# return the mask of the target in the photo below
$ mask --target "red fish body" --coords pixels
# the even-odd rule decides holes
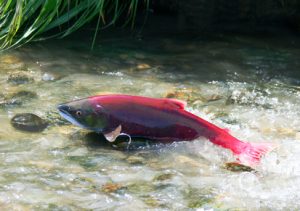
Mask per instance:
[[[184,140],[193,140],[200,136],[200,133],[204,133],[209,130],[201,132],[199,127],[198,118],[190,113],[183,110],[183,103],[179,101],[164,99],[153,99],[144,97],[120,95],[115,95],[113,96],[99,96],[87,98],[91,103],[91,104],[103,106],[110,116],[108,126],[111,126],[105,130],[109,131],[116,128],[120,125],[122,125],[122,132],[129,134],[132,136],[143,137],[151,139],[169,142]]]
[[[183,141],[187,141],[196,139],[200,137],[205,137],[213,143],[231,150],[238,158],[242,162],[251,165],[256,165],[262,155],[272,148],[270,144],[252,144],[243,142],[232,136],[224,129],[222,129],[211,123],[185,110],[184,111],[185,103],[179,100],[162,98],[151,98],[138,96],[122,95],[99,95],[72,102],[68,104],[64,104],[60,107],[67,105],[70,107],[80,107],[81,115],[89,113],[85,110],[93,110],[89,117],[90,121],[95,125],[102,125],[92,127],[88,126],[88,121],[79,123],[81,126],[106,134],[111,134],[115,137],[120,134],[124,133],[134,137],[134,136],[147,138],[164,142]],[[103,120],[101,123],[94,123],[97,118]]]

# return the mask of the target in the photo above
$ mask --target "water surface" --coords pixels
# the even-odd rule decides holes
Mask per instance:
[[[58,40],[32,44],[0,54],[0,84],[1,88],[0,131],[0,209],[12,210],[134,210],[145,209],[168,210],[191,210],[199,208],[206,210],[295,210],[300,208],[300,108],[299,39],[259,38],[224,36],[213,39],[190,39],[183,40],[168,38],[139,40],[131,38],[104,38],[91,53],[88,44],[75,40]],[[103,93],[119,93],[159,97],[173,97],[188,101],[187,110],[221,127],[229,129],[234,136],[249,142],[269,142],[279,145],[277,149],[263,158],[262,163],[254,172],[232,172],[224,168],[226,162],[234,161],[232,154],[227,150],[214,145],[204,139],[167,145],[146,144],[126,150],[126,143],[117,148],[103,143],[103,138],[68,124],[59,118],[55,108],[57,104],[75,99]],[[34,113],[50,121],[50,126],[41,133],[29,133],[18,131],[10,125],[10,120],[15,114],[24,112]],[[6,103],[16,92],[25,90],[35,92],[37,97],[22,97],[20,103]],[[13,78],[22,76],[21,84],[16,84]]]

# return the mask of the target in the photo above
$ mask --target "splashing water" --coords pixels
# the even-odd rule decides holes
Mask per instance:
[[[0,55],[0,83],[2,92],[0,114],[1,123],[0,132],[0,208],[9,210],[28,209],[48,209],[71,210],[75,209],[120,210],[156,209],[161,210],[190,209],[211,210],[296,210],[300,208],[300,165],[299,161],[300,141],[300,92],[298,71],[300,50],[285,43],[276,48],[271,42],[263,45],[257,40],[252,40],[250,47],[246,38],[241,40],[232,40],[228,38],[217,41],[200,41],[152,40],[147,43],[140,41],[106,40],[93,54],[72,42],[43,43],[42,45],[32,45]],[[230,152],[218,147],[203,139],[166,145],[143,145],[134,150],[122,150],[103,144],[101,137],[65,123],[57,123],[55,106],[62,102],[102,93],[119,93],[141,95],[156,97],[173,97],[188,101],[189,111],[206,119],[221,127],[228,128],[232,134],[242,140],[252,142],[269,142],[278,145],[277,149],[267,155],[255,172],[232,172],[225,169],[223,164],[234,160]],[[14,114],[30,112],[48,119],[51,124],[46,130],[40,133],[28,133],[15,130],[9,123]],[[37,98],[22,98],[21,104],[14,104],[9,101],[15,93],[24,90],[36,91]]]

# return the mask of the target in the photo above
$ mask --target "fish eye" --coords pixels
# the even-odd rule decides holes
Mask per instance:
[[[82,111],[78,110],[77,112],[76,110],[76,114],[79,118],[82,114]]]

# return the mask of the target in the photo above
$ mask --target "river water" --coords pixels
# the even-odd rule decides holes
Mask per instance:
[[[0,84],[1,88],[0,129],[0,210],[6,210],[167,210],[300,210],[300,60],[299,39],[291,37],[255,38],[239,36],[217,36],[213,39],[176,39],[170,38],[150,39],[118,38],[103,38],[93,51],[89,51],[89,44],[76,40],[58,40],[34,43],[0,54]],[[252,142],[270,142],[278,146],[274,151],[266,155],[255,171],[246,171],[234,172],[226,169],[226,163],[234,161],[232,154],[227,150],[214,145],[205,139],[162,145],[139,140],[127,149],[126,141],[115,146],[107,145],[102,137],[66,123],[57,114],[56,105],[71,100],[103,93],[120,93],[158,97],[173,97],[188,101],[187,110],[219,126],[230,130],[232,134],[242,140]],[[49,121],[50,125],[42,132],[36,133],[18,131],[10,125],[10,119],[17,113],[33,113]],[[15,96],[19,91],[30,91],[31,95]]]

